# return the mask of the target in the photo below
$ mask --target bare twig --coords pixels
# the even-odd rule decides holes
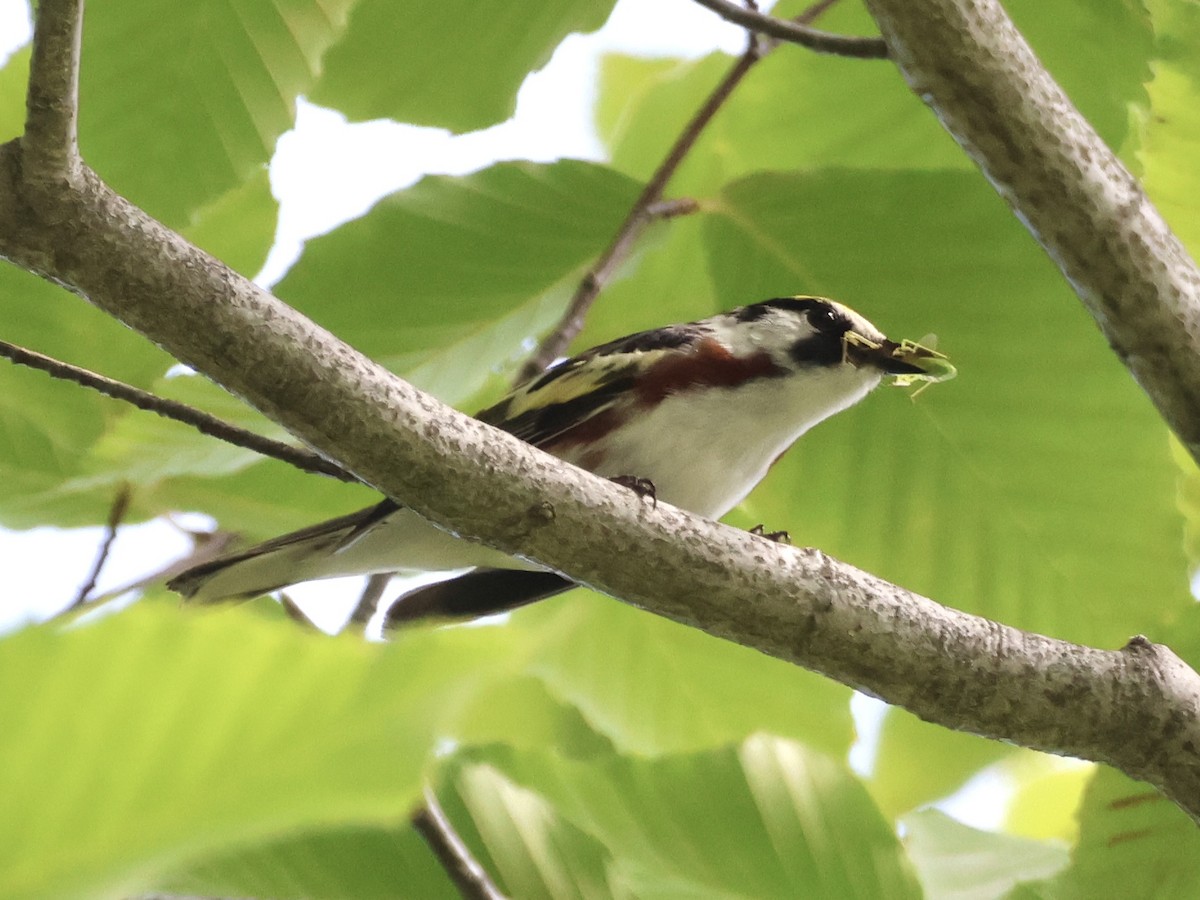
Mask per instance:
[[[346,482],[357,482],[356,478],[340,466],[310,451],[259,435],[180,402],[167,399],[135,387],[7,342],[0,340],[0,355],[17,364],[27,366],[47,373],[53,377],[72,382],[166,418],[192,427],[204,434],[287,463],[306,472],[333,477]]]
[[[784,20],[742,7],[730,0],[694,0],[699,4],[716,13],[726,20],[744,27],[753,32],[766,35],[780,41],[798,44],[819,53],[866,59],[882,59],[888,57],[888,48],[884,41],[878,38],[839,35],[811,28],[799,18],[791,20]]]
[[[738,85],[761,57],[761,48],[754,41],[725,75],[686,125],[639,195],[608,246],[581,281],[558,325],[542,341],[520,372],[517,381],[523,381],[541,372],[562,355],[583,327],[586,314],[604,286],[628,256],[644,228],[655,217],[651,210],[661,209],[663,191],[704,130]],[[692,200],[688,210],[695,211],[696,205]]]
[[[755,41],[718,84],[680,134],[645,186],[608,246],[582,279],[559,323],[542,341],[520,372],[517,381],[523,381],[541,372],[562,355],[583,327],[586,314],[604,286],[628,256],[645,226],[656,217],[669,217],[696,211],[696,201],[664,201],[661,196],[666,185],[697,141],[705,128],[741,81],[761,57],[761,50]]]
[[[113,599],[129,592],[147,587],[154,584],[167,581],[176,575],[192,567],[215,559],[234,549],[241,539],[240,535],[228,531],[198,532],[187,531],[196,543],[191,553],[170,563],[162,568],[128,583],[120,585],[91,599],[93,604]]]
[[[110,508],[105,534],[92,567],[85,581],[72,602],[63,612],[68,612],[78,608],[86,603],[106,563],[119,527],[127,511],[132,495],[131,487],[127,484],[122,484],[119,488]]]
[[[349,623],[365,627],[378,609],[378,604],[392,577],[392,573],[377,573],[370,575],[350,617]]]
[[[316,631],[320,630],[299,604],[287,593],[283,592],[280,596],[280,604],[288,618],[300,625],[307,630]]]
[[[79,166],[77,138],[78,86],[83,10],[83,0],[42,0],[37,10],[30,69],[25,132],[21,139],[26,165],[23,172],[31,185],[41,188],[74,182]]]
[[[463,898],[467,900],[504,900],[505,896],[491,880],[481,864],[472,856],[470,850],[455,831],[432,791],[427,787],[424,792],[425,804],[412,815],[412,824],[436,856]]]
[[[692,199],[664,200],[662,195],[667,185],[708,125],[756,63],[775,48],[775,42],[757,40],[752,36],[747,48],[713,90],[685,126],[644,187],[606,249],[583,277],[558,324],[541,342],[519,373],[517,381],[522,382],[540,373],[563,354],[583,327],[586,314],[607,282],[625,261],[647,224],[657,218],[669,218],[694,212],[700,207]],[[793,20],[800,23],[811,22],[837,1],[820,0]]]

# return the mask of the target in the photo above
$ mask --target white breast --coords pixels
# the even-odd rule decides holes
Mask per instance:
[[[828,369],[808,369],[785,377],[760,379],[735,388],[712,388],[676,394],[614,431],[600,443],[605,457],[595,473],[607,477],[626,475],[649,479],[655,484],[657,498],[680,508],[717,519],[739,503],[766,474],[773,461],[812,426],[863,399],[881,381],[878,371],[839,366]]]

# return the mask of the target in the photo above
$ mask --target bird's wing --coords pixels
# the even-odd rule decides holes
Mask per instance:
[[[302,581],[335,576],[399,570],[443,570],[476,566],[487,570],[521,568],[522,564],[482,545],[461,541],[389,499],[369,508],[317,524],[190,569],[170,581],[168,586],[189,598],[204,602],[228,598],[247,598]],[[479,419],[553,453],[557,442],[567,442],[615,424],[621,417],[611,415],[624,403],[632,402],[636,376],[660,357],[694,343],[701,335],[696,326],[685,325],[636,334],[595,348],[552,369],[514,390],[496,405],[478,414]],[[472,589],[515,588],[523,596],[563,585],[548,577],[505,581],[506,576],[490,575],[467,583]]]
[[[495,405],[478,413],[477,418],[540,448],[550,449],[554,443],[570,436],[571,432],[632,400],[639,375],[653,366],[655,362],[699,341],[705,335],[702,326],[690,324],[637,333],[597,347],[562,363],[520,386]]]

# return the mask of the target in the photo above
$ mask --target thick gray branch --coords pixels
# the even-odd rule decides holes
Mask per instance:
[[[1108,762],[1155,785],[1200,820],[1200,679],[1168,650],[1139,641],[1120,651],[1101,651],[1032,635],[946,608],[811,550],[789,548],[659,504],[657,508],[631,497],[628,491],[575,469],[422,394],[146,216],[84,170],[78,190],[42,219],[21,202],[19,143],[0,148],[0,255],[64,283],[236,393],[368,482],[455,532],[537,560],[575,579],[662,615],[825,674],[904,707],[933,722],[1032,747]]]
[[[1117,353],[1193,456],[1200,462],[1200,271],[1132,177],[1044,69],[998,3],[991,0],[866,0],[889,46],[890,53],[914,92],[934,109],[942,123],[979,166],[1063,271]]]

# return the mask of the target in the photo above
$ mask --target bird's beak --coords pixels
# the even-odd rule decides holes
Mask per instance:
[[[892,378],[893,385],[905,386],[920,381],[931,383],[949,380],[955,376],[956,370],[946,356],[922,344],[906,340],[897,342],[885,338],[881,341],[871,339],[850,330],[844,337],[844,351],[846,359],[857,365],[867,365],[875,367]]]

